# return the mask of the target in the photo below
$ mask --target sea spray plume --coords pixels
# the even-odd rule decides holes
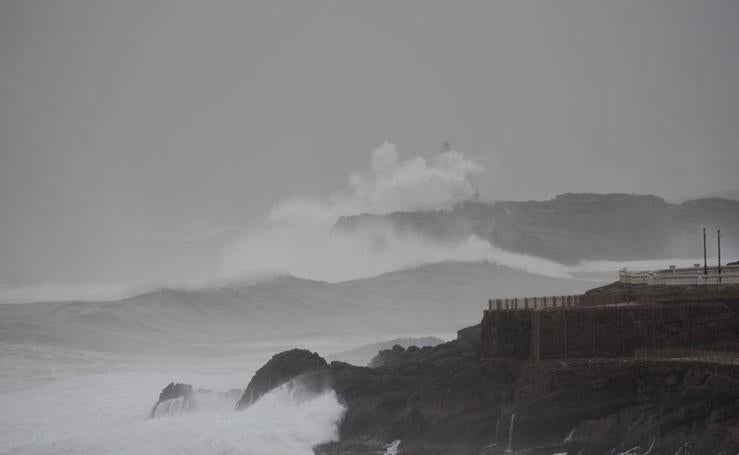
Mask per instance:
[[[371,171],[368,175],[357,173],[351,174],[350,183],[353,191],[349,197],[347,209],[339,215],[362,213],[387,213],[406,210],[428,210],[450,208],[454,205],[468,200],[476,196],[477,192],[472,179],[482,173],[484,169],[476,163],[465,158],[463,154],[453,150],[446,150],[429,159],[418,157],[401,161],[394,145],[386,143],[372,152]]]
[[[399,447],[401,442],[400,440],[396,440],[386,446],[386,448],[385,455],[397,455],[399,450]]]
[[[386,143],[372,153],[369,173],[354,172],[349,177],[350,192],[341,192],[331,195],[327,202],[299,195],[278,204],[270,211],[270,223],[306,224],[313,226],[320,224],[333,224],[341,216],[367,213],[384,214],[396,211],[447,209],[478,196],[472,179],[483,172],[483,168],[455,150],[444,151],[429,159],[420,156],[402,161],[394,145]]]
[[[197,407],[196,401],[192,398],[193,394],[193,389],[191,385],[182,383],[171,383],[164,388],[160,394],[157,402],[152,409],[150,413],[150,419],[158,416],[157,411],[161,408],[166,408],[163,414],[168,414],[186,412]]]
[[[275,355],[262,367],[257,371],[247,386],[241,398],[236,405],[236,410],[243,410],[257,401],[264,395],[276,387],[283,385],[307,373],[324,370],[328,365],[324,359],[316,353],[303,349],[292,349]],[[312,381],[308,380],[301,384],[308,388]],[[324,388],[322,384],[315,387],[316,391]],[[298,390],[297,386],[293,389]]]
[[[467,252],[460,253],[455,245],[442,245],[415,234],[394,232],[389,225],[383,232],[337,233],[332,229],[339,216],[366,213],[381,214],[399,210],[418,210],[445,209],[475,197],[477,193],[473,180],[484,169],[455,150],[445,150],[431,158],[418,157],[402,160],[393,144],[385,143],[373,152],[368,172],[353,172],[349,179],[349,190],[337,193],[324,200],[300,196],[289,199],[274,206],[267,221],[261,228],[251,231],[225,250],[222,261],[222,276],[236,276],[258,272],[287,273],[302,277],[330,281],[340,281],[371,276],[429,262],[449,260],[470,260]]]
[[[42,388],[23,390],[13,399],[11,409],[20,409],[24,416],[20,421],[18,434],[9,439],[4,432],[0,447],[0,453],[68,454],[85,455],[115,454],[200,455],[206,454],[261,455],[314,455],[314,446],[337,441],[345,409],[336,393],[330,390],[308,396],[288,387],[279,387],[266,394],[249,408],[241,412],[234,412],[232,399],[229,406],[224,406],[226,399],[216,391],[212,396],[214,406],[199,398],[199,408],[148,420],[142,413],[153,388],[163,376],[137,373],[103,374],[47,382]],[[7,422],[6,413],[0,413],[0,421]],[[10,427],[0,424],[3,430]]]
[[[352,174],[349,179],[350,191],[336,193],[324,201],[299,195],[273,206],[267,221],[261,228],[251,231],[225,250],[222,259],[222,276],[229,277],[263,273],[290,274],[304,278],[334,282],[363,278],[434,262],[453,261],[496,263],[532,273],[561,278],[571,278],[569,271],[560,264],[544,259],[505,251],[476,236],[471,236],[456,242],[442,242],[412,231],[400,232],[387,220],[379,220],[370,227],[361,227],[350,232],[333,229],[339,216],[367,213],[382,214],[399,210],[422,210],[445,209],[477,197],[473,179],[484,169],[455,150],[446,150],[429,159],[420,156],[402,161],[393,145],[386,143],[373,152],[369,171]]]

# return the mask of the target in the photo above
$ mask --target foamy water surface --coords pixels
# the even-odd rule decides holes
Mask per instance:
[[[17,454],[274,454],[312,454],[312,446],[335,439],[344,410],[332,391],[313,397],[297,396],[284,389],[274,391],[243,412],[235,412],[232,403],[225,399],[202,406],[190,413],[155,419],[147,418],[162,388],[173,380],[220,392],[244,388],[254,371],[276,351],[276,346],[256,346],[244,355],[219,358],[164,358],[111,354],[37,346],[3,345],[0,354],[1,383],[0,394],[0,453]]]

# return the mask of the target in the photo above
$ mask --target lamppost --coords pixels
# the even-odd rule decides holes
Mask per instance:
[[[708,275],[707,268],[707,262],[706,243],[706,230],[704,226],[703,231],[703,237],[704,267],[704,275]]]
[[[720,285],[721,281],[721,235],[720,230],[721,229],[717,230],[718,253],[718,282]]]

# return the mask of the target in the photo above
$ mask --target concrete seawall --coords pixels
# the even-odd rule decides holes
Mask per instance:
[[[633,357],[639,349],[660,349],[705,346],[737,342],[735,317],[728,305],[722,302],[704,302],[698,303],[660,304],[627,303],[601,306],[559,307],[529,311],[486,311],[482,323],[483,352],[487,357],[525,359],[607,358]]]

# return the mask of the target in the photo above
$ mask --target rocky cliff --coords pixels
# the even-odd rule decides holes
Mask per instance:
[[[347,409],[340,431],[340,442],[316,448],[318,454],[382,453],[390,442],[400,440],[399,454],[493,454],[512,449],[518,453],[547,454],[558,452],[599,454],[639,447],[630,453],[672,454],[684,447],[691,447],[694,453],[735,453],[739,448],[739,367],[690,362],[599,360],[555,361],[488,360],[479,355],[480,345],[473,337],[423,349],[395,349],[385,353],[386,361],[376,368],[358,367],[338,362],[296,376],[292,380],[317,387],[330,387],[341,397]],[[284,359],[271,360],[252,381],[246,390],[265,390],[286,378]],[[292,351],[291,356],[314,366],[316,354],[305,351]]]
[[[710,228],[739,229],[739,201],[716,198],[698,199],[675,205],[655,196],[620,194],[564,194],[546,201],[504,202],[487,203],[471,202],[457,206],[450,210],[393,213],[386,215],[360,215],[340,218],[334,227],[338,231],[353,231],[364,229],[381,234],[383,229],[390,228],[400,233],[418,233],[442,241],[457,241],[474,234],[503,249],[547,258],[564,263],[576,263],[581,260],[630,260],[702,256],[701,230],[704,226]],[[739,246],[726,237],[724,246],[725,257],[739,254]]]
[[[328,365],[326,361],[317,354],[298,349],[293,349],[275,355],[267,364],[258,370],[250,382],[236,406],[237,411],[243,409],[256,401],[269,391],[301,375],[312,372],[324,370]]]
[[[432,347],[395,347],[380,351],[368,368],[335,361],[328,364],[319,354],[297,348],[276,355],[255,373],[238,402],[237,411],[250,406],[271,390],[285,384],[310,396],[331,388],[347,408],[339,429],[339,441],[314,448],[317,455],[355,455],[385,452],[390,444],[401,455],[490,455],[507,453],[551,455],[556,453],[653,455],[664,454],[726,454],[739,452],[739,357],[727,351],[723,357],[606,358],[607,352],[592,358],[530,360],[524,329],[530,318],[510,319],[512,329],[500,349],[508,349],[510,356],[491,358],[486,339],[487,321],[460,331],[458,339]],[[737,287],[655,287],[615,284],[590,291],[594,293],[616,293],[638,299],[647,293],[653,304],[682,309],[681,296],[705,307],[705,314],[691,313],[691,336],[716,348],[716,338],[736,348]],[[172,383],[164,389],[152,414],[159,408],[187,411],[184,401],[193,394],[191,386]],[[651,333],[674,337],[687,330],[674,325],[661,324],[657,313],[651,312],[653,323],[664,328]],[[606,312],[607,319],[620,325],[620,318]],[[614,336],[611,344],[623,346],[624,340]],[[598,337],[587,336],[588,346]]]

